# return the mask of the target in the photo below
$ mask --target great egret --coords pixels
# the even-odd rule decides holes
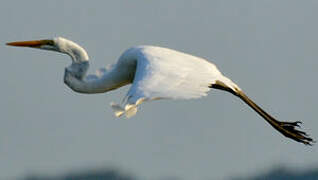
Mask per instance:
[[[227,91],[240,98],[268,122],[273,127],[285,136],[299,142],[310,145],[314,142],[305,132],[295,129],[302,122],[282,122],[277,120],[263,110],[244,94],[241,88],[220,72],[215,65],[204,59],[170,49],[166,48],[151,46],[138,46],[130,48],[121,55],[117,63],[108,69],[99,69],[96,74],[90,75],[86,75],[89,65],[89,58],[85,50],[77,44],[62,37],[58,37],[53,39],[13,42],[7,43],[7,45],[25,47],[29,47],[60,52],[69,55],[72,60],[72,64],[65,68],[64,83],[73,90],[80,93],[102,93],[113,90],[125,85],[132,83],[131,87],[123,101],[123,107],[114,103],[110,104],[117,118],[125,113],[128,118],[136,114],[138,105],[145,101],[160,99],[188,99],[206,96],[208,91],[212,88]]]

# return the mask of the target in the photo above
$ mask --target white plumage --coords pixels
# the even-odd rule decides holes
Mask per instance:
[[[136,61],[136,70],[132,85],[127,94],[127,102],[129,106],[139,104],[143,101],[158,99],[186,99],[197,98],[208,95],[206,94],[211,88],[208,87],[217,80],[226,79],[228,85],[239,88],[235,84],[221,74],[218,70],[215,65],[201,58],[166,48],[151,46],[139,46],[128,49],[119,59],[118,63],[124,64],[130,61]],[[140,103],[135,103],[139,101],[140,99]]]
[[[94,75],[86,75],[89,65],[89,58],[85,50],[77,44],[69,40],[59,37],[54,39],[16,42],[7,43],[7,45],[37,48],[42,49],[55,51],[67,54],[72,58],[72,64],[65,68],[64,81],[72,90],[81,93],[103,93],[131,83],[132,85],[124,99],[122,106],[115,103],[111,103],[112,109],[117,117],[124,115],[128,118],[136,114],[138,106],[143,102],[151,100],[162,99],[188,99],[206,96],[208,91],[212,88],[227,91],[240,98],[268,122],[273,127],[285,136],[302,143],[309,145],[314,141],[305,133],[294,128],[299,126],[300,121],[292,122],[283,122],[277,120],[267,113],[246,96],[240,88],[228,78],[223,75],[214,64],[202,58],[197,57],[181,52],[166,48],[151,46],[139,46],[133,47],[125,51],[120,57],[116,64],[107,69],[103,68],[99,70]]]

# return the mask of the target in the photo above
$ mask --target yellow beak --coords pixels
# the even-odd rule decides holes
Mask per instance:
[[[54,45],[54,44],[53,40],[49,40],[45,39],[47,40],[36,40],[28,41],[24,41],[10,42],[5,44],[11,46],[25,47],[29,47],[38,48],[44,45]]]

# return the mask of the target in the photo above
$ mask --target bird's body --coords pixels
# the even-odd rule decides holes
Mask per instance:
[[[263,110],[244,94],[242,90],[233,82],[222,74],[213,63],[201,58],[181,52],[166,48],[153,46],[138,46],[130,48],[122,54],[116,64],[107,69],[105,68],[98,70],[95,74],[87,75],[86,73],[89,67],[89,57],[84,49],[72,41],[62,38],[55,38],[51,40],[28,41],[7,43],[8,45],[17,46],[23,46],[43,49],[56,51],[67,54],[72,58],[72,64],[65,68],[64,81],[72,90],[81,93],[103,93],[123,86],[132,83],[132,84],[123,102],[122,106],[114,103],[111,104],[116,116],[126,115],[126,117],[130,117],[136,114],[138,105],[146,101],[160,99],[185,99],[198,98],[206,95],[211,88],[223,90],[227,91],[240,98],[252,108],[272,126],[284,135],[297,141],[306,144],[310,144],[314,141],[305,134],[307,133],[294,129],[301,122],[284,122],[278,121]]]
[[[131,87],[127,94],[122,108],[118,105],[113,103],[112,106],[117,116],[124,114],[129,118],[137,112],[137,104],[146,101],[158,99],[185,99],[198,98],[202,96],[206,96],[208,91],[211,89],[210,86],[218,80],[221,81],[229,87],[239,89],[239,87],[229,79],[222,75],[215,65],[205,59],[194,56],[167,48],[152,46],[137,46],[128,49],[120,56],[116,64],[108,69],[104,68],[97,71],[96,74],[86,75],[86,69],[88,69],[88,59],[84,56],[77,56],[76,63],[66,68],[64,82],[73,90],[80,93],[103,93],[120,87],[132,83]]]

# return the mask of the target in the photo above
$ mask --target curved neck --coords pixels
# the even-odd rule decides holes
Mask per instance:
[[[72,58],[72,64],[66,68],[65,67],[64,81],[71,89],[77,92],[84,93],[101,93],[109,91],[125,85],[130,83],[133,81],[134,75],[136,68],[136,59],[132,56],[122,56],[119,60],[120,63],[117,63],[110,71],[106,72],[100,72],[95,75],[90,75],[86,76],[87,71],[89,67],[89,58],[86,52],[82,47],[71,41],[61,38],[55,41],[58,45],[60,52],[67,54]]]
[[[66,68],[65,71],[64,79],[64,83],[70,87],[70,88],[76,92],[88,94],[99,93],[103,93],[112,90],[116,89],[127,84],[131,83],[133,79],[133,77],[130,73],[126,71],[122,71],[116,68],[112,69],[111,71],[106,73],[102,75],[91,75],[85,76],[85,72],[83,76],[77,76]]]

